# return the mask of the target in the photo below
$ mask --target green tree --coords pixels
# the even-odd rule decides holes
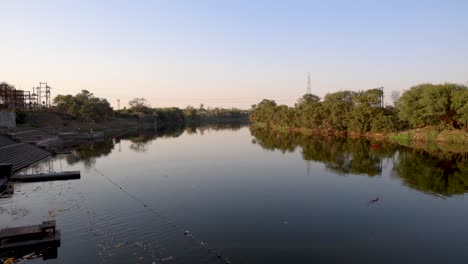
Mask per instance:
[[[468,89],[461,89],[453,92],[453,97],[451,106],[451,110],[456,113],[456,118],[455,116],[456,123],[457,121],[460,126],[464,126],[466,131],[468,131]]]
[[[324,109],[323,105],[319,101],[313,100],[305,101],[297,105],[296,109],[298,121],[297,122],[298,126],[305,128],[310,128],[317,129],[321,126],[322,122],[325,117]]]
[[[378,122],[384,121],[386,119],[383,115],[383,111],[381,108],[381,103],[382,91],[379,89],[370,89],[372,90],[363,91],[353,94],[353,107],[349,115],[349,125],[348,130],[354,132],[361,133],[365,133],[371,130],[372,125],[377,126]],[[380,120],[373,120],[378,117]]]
[[[320,101],[320,97],[317,96],[312,94],[304,94],[300,99],[299,97],[298,103],[297,101],[296,107],[301,105],[305,103],[315,102],[319,102]]]
[[[249,117],[252,122],[257,122],[261,123],[270,124],[275,114],[277,106],[276,102],[272,100],[263,99],[256,107],[257,108],[253,109]]]
[[[327,129],[335,131],[344,131],[348,130],[350,114],[353,108],[353,99],[355,92],[347,91],[341,91],[335,93],[327,94],[323,102],[324,110],[324,115],[325,117],[322,123],[322,126]]]
[[[431,84],[422,84],[411,87],[408,91],[405,91],[398,101],[397,105],[399,109],[399,117],[404,120],[409,122],[414,127],[421,127],[429,125],[438,125],[443,124],[455,127],[460,126],[464,121],[465,106],[468,102],[465,94],[468,88],[463,85],[446,83],[437,85]]]
[[[57,95],[53,101],[57,111],[64,113],[67,113],[75,117],[80,118],[87,120],[100,121],[105,120],[113,116],[113,111],[109,103],[106,99],[95,97],[93,94],[86,90],[82,90],[82,92],[74,96],[70,95]]]
[[[144,98],[134,98],[128,102],[129,106],[129,110],[133,112],[138,112],[146,114],[149,114],[153,112],[150,105],[146,99]]]

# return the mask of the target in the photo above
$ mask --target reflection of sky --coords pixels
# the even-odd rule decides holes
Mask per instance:
[[[111,154],[97,159],[94,165],[98,170],[144,202],[175,221],[213,246],[221,249],[237,263],[288,263],[287,259],[294,259],[294,263],[309,263],[312,258],[318,263],[333,262],[382,263],[456,262],[468,256],[462,248],[468,241],[464,234],[468,213],[466,196],[442,199],[412,189],[391,177],[392,171],[392,160],[384,160],[382,177],[342,176],[325,169],[324,164],[312,161],[309,175],[300,150],[284,154],[279,151],[269,151],[251,143],[252,137],[247,127],[237,131],[205,131],[204,135],[198,134],[185,134],[176,138],[159,138],[149,143],[146,152],[136,152],[130,149],[131,140],[121,140],[121,152],[116,145]],[[51,197],[60,197],[65,202],[77,201],[98,214],[90,220],[104,223],[93,228],[125,229],[137,233],[146,232],[149,240],[154,239],[152,228],[158,228],[157,221],[145,215],[146,210],[133,203],[126,194],[120,191],[93,170],[82,171],[82,179],[78,181],[29,184],[19,187],[26,191],[40,185],[48,192],[34,192],[34,204],[41,208],[34,215],[47,214]],[[80,217],[72,221],[77,226],[73,227],[67,222],[76,216],[73,210],[68,214],[62,214],[58,218],[65,228],[66,239],[75,238],[76,252],[82,252],[79,243],[84,243],[87,232],[79,227],[88,224],[87,218]],[[82,163],[71,166],[63,164],[63,170],[83,170]],[[61,256],[70,256],[71,248],[64,242]],[[368,201],[377,197],[381,200],[371,206]],[[71,186],[59,196],[60,186]],[[24,219],[37,221],[30,215]],[[130,220],[140,224],[132,227]],[[78,193],[82,193],[84,197],[77,199]],[[62,203],[59,198],[53,203]]]

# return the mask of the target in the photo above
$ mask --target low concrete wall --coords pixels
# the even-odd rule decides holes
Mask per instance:
[[[14,112],[0,112],[0,127],[5,128],[15,128],[16,126],[16,116]]]

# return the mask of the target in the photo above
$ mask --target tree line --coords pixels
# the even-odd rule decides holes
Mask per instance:
[[[248,120],[248,113],[250,112],[234,108],[228,109],[216,107],[214,108],[205,108],[204,104],[201,104],[199,108],[194,107],[190,105],[183,109],[175,107],[163,108],[154,108],[143,98],[135,98],[129,101],[129,107],[118,112],[123,114],[143,116],[152,115],[156,116],[159,122],[164,123],[208,123],[225,122],[236,121],[242,119]]]
[[[68,114],[76,118],[88,121],[104,121],[115,117],[120,118],[134,119],[148,117],[156,117],[159,123],[164,124],[204,123],[230,121],[234,121],[242,119],[248,120],[248,111],[244,111],[236,108],[229,109],[219,108],[205,108],[202,103],[199,108],[188,106],[184,109],[173,107],[160,108],[151,106],[145,98],[134,98],[128,102],[128,107],[115,111],[106,99],[97,97],[92,93],[86,90],[82,90],[81,92],[75,95],[57,95],[54,99],[53,109],[58,112]]]
[[[265,99],[253,106],[249,117],[251,122],[264,124],[275,127],[292,128],[304,128],[323,131],[347,133],[390,132],[427,126],[441,126],[447,128],[463,128],[468,129],[468,87],[464,85],[448,83],[440,84],[431,84],[427,83],[414,86],[407,90],[398,98],[394,97],[394,105],[382,106],[383,91],[379,89],[372,89],[358,92],[350,91],[341,91],[327,94],[322,101],[317,95],[307,94],[300,98],[294,107],[279,105],[273,100]]]

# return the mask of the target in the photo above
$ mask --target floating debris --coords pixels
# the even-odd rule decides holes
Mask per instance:
[[[5,214],[9,215],[13,217],[13,220],[18,220],[27,216],[30,212],[28,209],[15,206],[13,206],[9,208],[0,207],[0,214]]]
[[[11,264],[15,262],[15,258],[12,257],[7,259],[2,263],[5,264]]]
[[[379,197],[375,197],[377,198],[371,199],[368,203],[368,205],[371,205],[376,203],[380,201]]]
[[[119,248],[123,246],[124,244],[125,243],[120,243],[116,245],[115,244],[114,248]]]
[[[169,261],[175,259],[171,256],[161,259],[162,262]]]

